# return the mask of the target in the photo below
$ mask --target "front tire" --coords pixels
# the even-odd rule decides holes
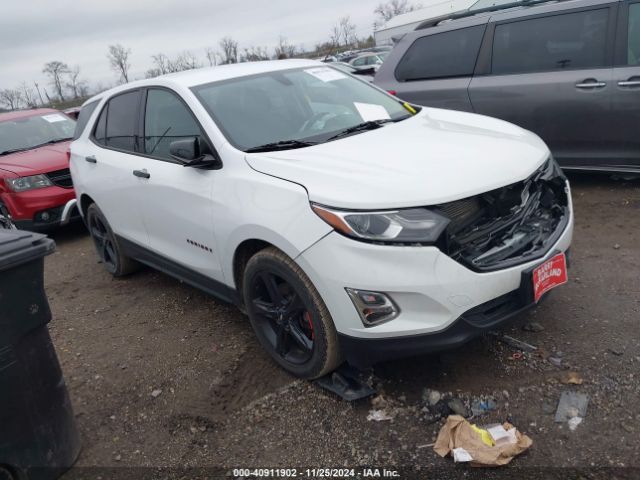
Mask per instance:
[[[318,378],[334,370],[341,362],[338,337],[333,321],[326,306],[310,280],[297,264],[280,250],[270,247],[255,254],[248,262],[244,273],[243,294],[246,308],[253,328],[261,344],[274,360],[283,368],[297,377],[308,379]]]
[[[87,224],[99,257],[106,269],[110,273],[115,277],[119,277],[127,275],[136,271],[139,267],[138,263],[123,253],[123,250],[112,230],[104,215],[95,203],[90,205],[87,211]]]

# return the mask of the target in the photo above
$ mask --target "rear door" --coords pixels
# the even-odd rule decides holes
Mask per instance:
[[[612,167],[620,167],[622,171],[627,168],[640,169],[640,136],[638,132],[640,124],[640,1],[628,1],[620,5],[621,10],[616,47],[616,67],[614,71],[614,90],[612,107],[614,116],[609,132],[614,143],[617,155],[612,162]]]
[[[594,7],[557,11],[524,18],[517,18],[491,23],[487,33],[493,40],[489,45],[485,74],[476,76],[472,81],[469,90],[472,105],[476,112],[510,121],[536,133],[549,145],[553,153],[563,166],[591,166],[599,164],[611,157],[611,145],[608,141],[607,133],[611,117],[611,97],[613,89],[613,51],[616,10],[615,6],[601,5]]]
[[[83,182],[82,191],[90,195],[106,217],[115,234],[140,244],[146,244],[148,240],[146,229],[143,224],[138,195],[139,182],[132,172],[143,168],[137,153],[139,147],[138,136],[138,120],[141,95],[140,89],[116,95],[109,99],[102,108],[88,141],[73,143],[74,168],[79,179]]]
[[[468,91],[485,30],[487,24],[483,24],[446,31],[439,27],[429,30],[429,34],[416,38],[410,35],[406,41],[412,42],[398,63],[395,58],[395,52],[391,54],[376,76],[374,83],[382,88],[395,91],[398,97],[418,105],[472,112]],[[397,67],[391,68],[397,62]],[[403,48],[399,44],[398,49]]]

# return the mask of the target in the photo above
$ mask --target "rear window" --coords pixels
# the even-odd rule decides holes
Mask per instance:
[[[609,8],[539,18],[498,25],[495,31],[493,50],[492,74],[508,74],[552,71],[568,69],[598,68],[606,65],[606,40]]]
[[[396,70],[396,78],[400,81],[410,81],[452,77],[472,76],[486,26],[481,25],[422,37],[415,41],[408,50],[400,62]]]
[[[79,114],[77,121],[73,138],[75,140],[79,138],[83,133],[90,118],[99,103],[99,99],[86,105],[82,108]]]

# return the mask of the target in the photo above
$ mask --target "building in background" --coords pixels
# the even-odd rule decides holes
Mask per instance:
[[[423,8],[394,17],[382,27],[375,32],[376,45],[392,45],[395,38],[401,37],[407,33],[414,30],[424,21],[450,14],[470,9],[473,5],[474,9],[481,8],[500,3],[505,3],[506,0],[430,0],[428,5]]]

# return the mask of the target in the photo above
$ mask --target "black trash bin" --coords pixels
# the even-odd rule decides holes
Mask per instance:
[[[73,464],[79,452],[80,442],[68,393],[55,350],[46,325],[52,318],[44,287],[44,257],[54,251],[55,243],[43,235],[24,231],[0,229],[0,479],[50,480],[58,477]]]

